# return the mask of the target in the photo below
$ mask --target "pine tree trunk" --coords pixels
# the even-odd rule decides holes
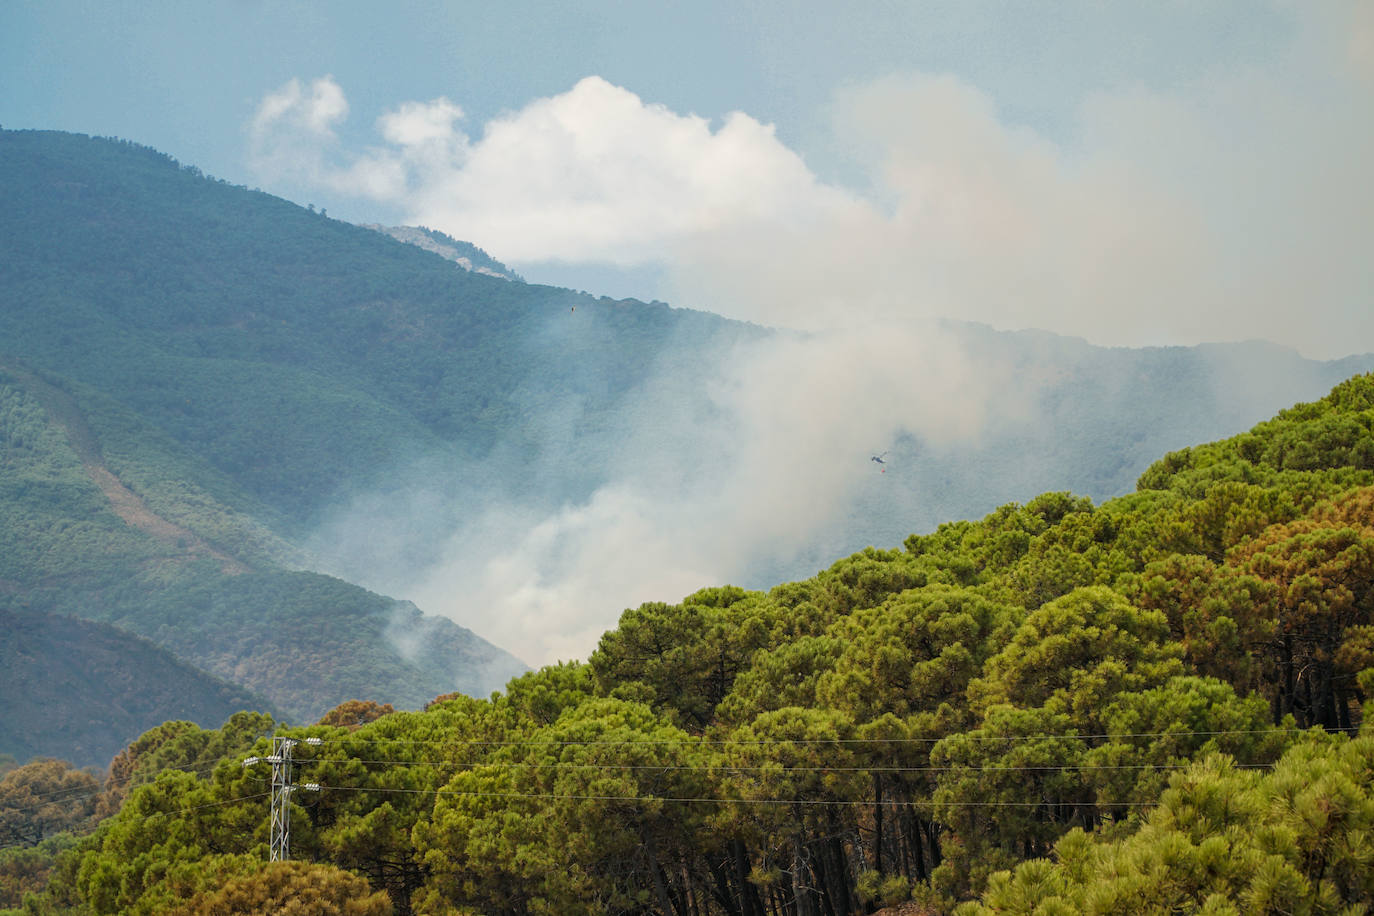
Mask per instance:
[[[744,843],[737,839],[732,842],[734,854],[735,867],[740,889],[739,895],[744,916],[764,916],[765,912],[763,903],[758,894],[757,888],[749,880],[750,866]]]
[[[667,887],[663,870],[657,854],[654,838],[650,835],[644,838],[647,869],[650,873],[655,893],[663,916],[682,916],[678,907],[672,898]]]
[[[873,773],[873,779],[875,808],[874,813],[875,830],[874,853],[876,871],[880,874],[884,873],[883,853],[884,827],[884,815],[883,790],[880,773]]]
[[[751,914],[742,909],[744,896],[742,890],[737,893],[731,887],[726,863],[720,865],[708,860],[707,867],[715,883],[715,889],[711,894],[721,905],[729,916],[763,916],[762,912]]]
[[[923,830],[919,818],[914,815],[907,815],[912,819],[914,829],[910,830],[910,835],[913,847],[913,857],[915,861],[916,880],[923,882],[927,879],[926,859],[922,835]],[[911,872],[908,868],[906,876],[911,877]]]
[[[685,856],[680,861],[680,872],[689,916],[701,916],[701,911],[697,899],[697,891],[695,882],[687,860]]]
[[[847,858],[839,835],[833,835],[829,841],[832,862],[830,886],[832,890],[834,910],[841,916],[850,916],[853,910],[850,891],[852,886]]]
[[[793,858],[791,874],[795,911],[798,916],[817,916],[813,895],[808,882],[808,871],[804,844],[801,835],[794,835],[793,840]]]

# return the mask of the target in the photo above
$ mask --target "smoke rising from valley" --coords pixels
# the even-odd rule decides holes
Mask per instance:
[[[932,327],[925,331],[766,336],[685,360],[668,352],[652,382],[629,396],[607,435],[575,442],[576,405],[553,404],[532,425],[540,431],[537,454],[498,448],[488,463],[398,475],[395,491],[359,496],[330,520],[316,541],[320,553],[342,558],[336,571],[450,617],[533,663],[585,656],[623,609],[650,600],[676,601],[699,588],[728,582],[758,587],[814,572],[837,556],[874,541],[855,542],[851,515],[860,500],[903,503],[912,498],[910,469],[895,458],[901,443],[919,437],[928,449],[975,442],[996,412],[1025,415],[1029,402],[997,393],[1016,388],[993,368],[976,366],[954,339]],[[589,491],[570,497],[576,479],[592,480]],[[891,451],[885,466],[870,458]]]
[[[864,546],[895,547],[907,536],[1056,489],[1103,498],[1130,490],[1140,470],[1169,450],[1241,431],[1294,401],[1315,399],[1348,373],[1374,368],[1374,359],[1333,366],[1302,360],[1291,350],[1265,345],[1113,351],[1050,335],[1004,334],[973,326],[931,326],[846,332],[757,334],[715,350],[669,342],[648,382],[630,392],[609,417],[589,426],[576,396],[530,398],[520,411],[523,425],[480,462],[433,456],[399,465],[386,484],[342,503],[318,533],[314,546],[337,574],[455,620],[533,664],[585,657],[624,609],[648,601],[675,602],[700,588],[729,583],[758,589],[809,575]],[[612,305],[583,305],[572,315],[550,319],[546,334],[591,334]]]
[[[469,130],[461,106],[446,98],[400,104],[378,120],[378,146],[349,150],[335,132],[349,112],[344,88],[329,77],[288,83],[263,100],[249,129],[254,160],[264,178],[350,191],[485,249],[531,278],[558,264],[654,272],[662,287],[638,294],[786,330],[719,352],[665,353],[655,378],[620,407],[612,435],[581,437],[577,402],[552,392],[525,414],[539,448],[498,448],[489,461],[398,470],[394,488],[354,497],[322,528],[317,545],[348,577],[449,616],[533,663],[586,655],[623,608],[729,582],[757,587],[804,574],[868,543],[893,547],[905,533],[1037,494],[1015,486],[1120,489],[1121,466],[1085,483],[1070,474],[1100,442],[1059,442],[1048,425],[1071,416],[1072,407],[1045,401],[1060,386],[1055,353],[1018,367],[938,323],[943,318],[1058,332],[1104,345],[1133,347],[1266,338],[1323,359],[1374,348],[1374,273],[1366,246],[1374,234],[1374,84],[1367,12],[1337,4],[1307,12],[1281,60],[1223,62],[1186,85],[1086,87],[1060,131],[1011,121],[990,95],[955,75],[896,73],[836,92],[831,119],[862,180],[844,185],[820,176],[767,125],[739,111],[717,122],[652,103],[597,76]],[[1131,444],[1130,459],[1236,431],[1292,401],[1325,392],[1291,354],[1277,359],[1218,353],[1269,386],[1277,403],[1235,386],[1236,373],[1174,396],[1233,425],[1225,430],[1176,422],[1168,442],[1145,430]],[[994,438],[1004,451],[995,480],[969,480],[964,459]],[[1080,383],[1114,378],[1122,404],[1139,378],[1082,375]]]

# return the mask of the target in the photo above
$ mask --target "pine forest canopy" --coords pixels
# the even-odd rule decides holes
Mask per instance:
[[[1363,375],[1230,439],[1170,453],[1147,469],[1134,493],[1101,503],[1055,491],[908,539],[901,550],[862,550],[812,577],[766,591],[708,587],[675,604],[651,603],[626,611],[587,662],[552,665],[517,678],[493,698],[441,697],[418,713],[352,703],[316,726],[281,730],[265,717],[238,716],[218,731],[172,722],[148,733],[118,758],[107,786],[85,791],[91,807],[38,815],[34,788],[73,779],[56,769],[15,768],[0,783],[0,807],[20,844],[0,854],[0,875],[42,889],[29,911],[80,913],[246,912],[290,888],[322,908],[339,894],[391,913],[857,914],[906,901],[918,912],[1000,913],[1357,912],[1374,900],[1368,836],[1374,827],[1374,735],[1367,715],[1374,685],[1374,375]],[[262,777],[239,760],[266,753],[269,730],[301,739],[296,778],[321,785],[319,796],[294,798],[291,866],[264,864],[269,829]]]

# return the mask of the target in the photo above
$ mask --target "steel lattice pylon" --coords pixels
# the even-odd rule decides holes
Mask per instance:
[[[273,754],[267,759],[272,765],[270,842],[269,861],[286,861],[289,857],[290,835],[290,796],[292,789],[292,751],[298,742],[294,739],[282,737],[273,737]]]
[[[292,793],[298,789],[317,792],[322,788],[318,783],[307,783],[299,787],[292,783],[293,767],[293,750],[301,741],[275,735],[272,739],[272,754],[266,757],[248,757],[243,762],[244,768],[265,762],[272,764],[269,861],[284,861],[289,858],[290,846],[290,802]],[[305,738],[305,743],[314,746],[319,746],[322,742],[319,737]]]

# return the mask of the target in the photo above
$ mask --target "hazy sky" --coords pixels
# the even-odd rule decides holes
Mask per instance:
[[[808,327],[942,315],[1077,334],[1098,343],[1135,345],[1268,337],[1321,357],[1374,349],[1374,181],[1374,3],[1150,2],[576,3],[144,2],[12,1],[0,4],[0,124],[120,136],[159,148],[218,177],[272,191],[354,221],[421,222],[478,244],[535,280],[698,307],[763,322]]]

